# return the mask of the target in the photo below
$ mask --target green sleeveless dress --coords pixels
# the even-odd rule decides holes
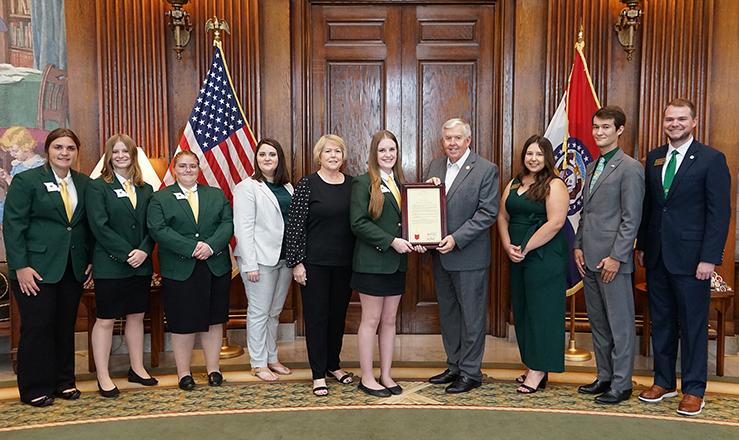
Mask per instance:
[[[564,372],[566,279],[567,257],[567,244],[565,235],[561,231],[546,244],[529,252],[523,262],[510,264],[511,302],[521,359],[528,368],[539,371],[554,372]],[[523,250],[531,237],[547,220],[545,203],[531,200],[525,194],[519,195],[516,188],[511,189],[505,205],[510,218],[508,230],[512,244],[521,246]],[[513,186],[521,183],[516,179]]]

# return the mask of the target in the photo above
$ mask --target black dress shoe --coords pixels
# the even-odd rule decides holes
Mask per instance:
[[[450,385],[445,389],[446,393],[462,393],[467,392],[473,389],[481,386],[481,382],[472,379],[464,376],[460,376]]]
[[[128,382],[134,383],[138,383],[145,386],[154,386],[158,384],[158,380],[152,377],[147,378],[143,378],[136,373],[130,368],[128,372]]]
[[[191,375],[187,375],[182,377],[179,381],[178,385],[181,390],[189,391],[194,389],[196,385],[194,380]]]
[[[447,368],[445,371],[437,375],[433,376],[429,378],[429,382],[433,384],[446,384],[451,383],[458,379],[459,375],[458,373],[453,373]]]
[[[54,402],[54,397],[46,395],[47,396],[42,396],[39,398],[28,401],[23,402],[27,404],[36,407],[44,407],[52,405]]]
[[[113,389],[108,390],[104,390],[101,386],[99,382],[97,383],[98,387],[99,393],[102,397],[109,398],[114,398],[118,397],[120,393],[119,389],[118,389],[115,385]]]
[[[584,394],[600,394],[604,393],[610,389],[611,381],[601,381],[597,379],[590,384],[586,385],[582,385],[578,388],[578,392]]]
[[[65,400],[74,400],[78,399],[81,395],[81,392],[77,389],[75,388],[70,391],[66,391],[60,390],[55,391],[54,395],[61,398]]]
[[[629,399],[632,393],[632,389],[628,389],[621,392],[617,391],[611,389],[595,398],[595,402],[601,404],[614,405]]]
[[[208,374],[208,385],[214,387],[221,386],[223,382],[223,377],[221,373],[217,371]]]
[[[364,386],[360,379],[360,381],[358,385],[358,389],[369,395],[376,397],[382,397],[380,398],[390,397],[392,394],[390,390],[386,388],[378,389],[372,389]]]
[[[398,395],[402,394],[402,390],[403,391],[401,386],[397,384],[395,386],[389,387],[385,386],[383,382],[379,380],[380,385],[384,386],[388,391],[390,391],[392,395]]]

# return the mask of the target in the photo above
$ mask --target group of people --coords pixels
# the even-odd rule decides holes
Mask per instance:
[[[707,378],[707,334],[711,275],[716,265],[721,265],[730,217],[730,174],[724,154],[695,140],[692,134],[697,124],[695,105],[686,99],[675,99],[664,108],[663,127],[668,143],[648,153],[645,167],[622,151],[619,140],[625,128],[626,116],[618,106],[605,106],[592,116],[592,136],[601,154],[588,166],[583,191],[583,204],[572,251],[576,268],[582,277],[597,367],[596,381],[578,388],[579,393],[595,395],[595,403],[615,405],[631,397],[635,342],[635,317],[632,279],[635,258],[646,270],[654,352],[654,384],[637,397],[644,402],[653,403],[677,396],[676,365],[679,344],[681,353],[682,398],[676,412],[690,417],[701,413]],[[568,190],[556,174],[550,141],[535,135],[527,141],[521,154],[522,171],[505,187],[498,226],[502,247],[511,259],[511,301],[518,343],[526,372],[517,378],[520,393],[531,394],[546,386],[548,373],[564,371],[563,328],[566,276],[569,252],[562,229],[569,205]]]
[[[230,275],[229,240],[235,236],[234,255],[248,295],[247,336],[252,374],[269,383],[292,371],[279,361],[276,342],[279,317],[292,279],[300,286],[308,355],[316,397],[328,395],[327,377],[346,385],[356,380],[339,365],[346,314],[352,291],[358,291],[362,312],[357,341],[361,374],[357,389],[380,398],[403,393],[391,372],[397,312],[405,286],[408,253],[426,253],[428,248],[405,240],[401,235],[403,169],[396,135],[383,129],[372,136],[366,174],[353,177],[341,172],[348,153],[344,139],[332,134],[321,136],[312,151],[318,171],[303,177],[293,189],[282,145],[266,138],[256,146],[254,175],[235,186],[233,210],[221,190],[197,183],[200,162],[195,154],[183,150],[172,159],[176,183],[156,192],[142,180],[133,139],[118,134],[107,141],[102,176],[94,181],[72,169],[80,146],[76,135],[68,129],[55,129],[46,139],[47,166],[15,175],[6,200],[4,226],[10,273],[22,320],[18,362],[18,383],[22,401],[35,406],[49,406],[55,398],[76,399],[80,394],[74,382],[73,329],[84,280],[94,279],[98,316],[92,336],[100,395],[114,398],[119,392],[107,372],[114,318],[125,316],[131,366],[127,380],[149,386],[158,383],[143,367],[143,323],[152,271],[151,252],[157,242],[167,324],[172,337],[180,389],[190,390],[196,387],[189,367],[196,334],[200,334],[210,386],[220,386],[219,351],[223,324],[227,321]],[[676,395],[675,366],[678,339],[682,345],[683,398],[679,413],[699,414],[706,381],[706,334],[711,270],[720,263],[729,220],[729,174],[724,155],[693,140],[696,108],[687,100],[674,100],[664,111],[664,129],[670,143],[649,153],[646,169],[618,148],[626,117],[619,107],[604,107],[593,115],[593,136],[601,156],[587,168],[582,213],[572,252],[563,231],[571,198],[556,169],[551,141],[540,135],[529,137],[521,152],[519,174],[505,186],[500,201],[498,167],[471,150],[472,128],[463,119],[449,119],[441,129],[444,156],[432,160],[422,180],[445,187],[447,234],[431,253],[447,370],[428,379],[451,393],[464,393],[482,385],[492,227],[496,220],[502,247],[510,259],[511,303],[521,358],[527,369],[517,380],[519,393],[531,394],[546,387],[549,372],[564,371],[564,327],[565,294],[570,251],[583,278],[599,377],[578,391],[597,395],[595,402],[614,405],[630,397],[635,335],[631,281],[635,239],[637,260],[646,263],[655,350],[655,384],[638,398],[651,403]],[[374,341],[379,341],[380,376],[375,378],[373,364]]]

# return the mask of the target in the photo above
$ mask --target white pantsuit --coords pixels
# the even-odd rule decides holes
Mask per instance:
[[[247,178],[237,185],[234,191],[234,232],[237,242],[234,253],[244,282],[248,302],[247,319],[247,338],[251,364],[252,368],[264,368],[269,363],[278,363],[276,342],[279,319],[291,280],[292,269],[288,268],[280,257],[285,227],[283,217],[276,197],[266,183]],[[259,271],[259,279],[256,283],[248,281],[246,273]],[[294,189],[288,182],[284,187],[291,195]]]

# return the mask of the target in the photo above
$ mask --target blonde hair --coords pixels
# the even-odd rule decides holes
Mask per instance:
[[[318,140],[313,149],[313,158],[315,163],[320,166],[320,156],[323,149],[328,142],[333,142],[338,145],[342,153],[343,158],[346,159],[346,144],[344,140],[340,137],[336,135],[332,134],[324,135]]]
[[[33,150],[37,143],[31,134],[29,130],[24,127],[18,126],[7,128],[2,137],[0,137],[0,145],[4,151],[9,151],[13,145],[17,145],[22,151],[29,151]]]
[[[402,163],[400,153],[400,147],[396,137],[392,132],[385,130],[381,130],[373,135],[370,146],[368,162],[368,173],[370,180],[370,199],[368,207],[368,211],[371,217],[376,221],[381,215],[383,210],[384,200],[384,196],[381,190],[381,176],[378,161],[378,150],[380,142],[386,138],[394,142],[396,147],[396,161],[392,169],[394,175],[398,180],[401,185],[405,183],[405,179],[402,168]]]
[[[125,134],[115,134],[106,141],[104,154],[103,167],[101,173],[102,179],[108,183],[113,182],[114,176],[114,168],[112,161],[113,150],[116,144],[120,142],[125,146],[130,157],[131,162],[127,169],[129,177],[135,186],[140,186],[144,183],[141,170],[138,161],[138,151],[136,143],[132,138]]]

